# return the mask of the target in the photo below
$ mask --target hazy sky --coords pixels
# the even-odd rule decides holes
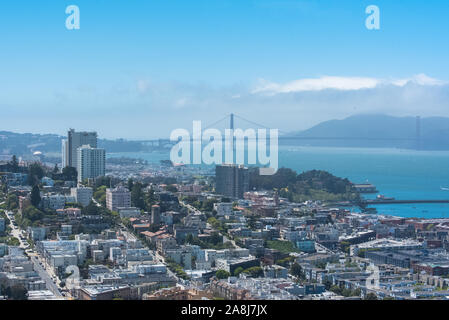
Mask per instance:
[[[17,0],[0,3],[0,130],[65,134],[69,126],[81,130],[96,130],[102,138],[139,138],[166,137],[174,128],[191,128],[192,120],[202,120],[206,126],[232,112],[266,125],[286,131],[305,129],[321,121],[361,113],[384,113],[395,115],[449,116],[449,42],[447,38],[449,2],[441,0],[413,1],[372,0],[368,1],[342,0],[131,0],[116,0],[30,1]],[[65,26],[67,5],[79,5],[81,17],[81,30],[67,30]],[[380,7],[380,30],[368,30],[365,26],[365,8],[372,4]]]

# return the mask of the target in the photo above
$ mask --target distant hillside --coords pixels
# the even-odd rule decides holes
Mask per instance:
[[[61,152],[61,140],[64,138],[60,136],[52,134],[42,134],[44,135],[27,133],[22,134],[5,131],[0,131],[0,154],[7,154],[26,155],[31,154],[36,151],[40,151],[44,153],[53,152]]]
[[[26,133],[22,134],[5,131],[0,131],[0,155],[10,155],[14,154],[18,156],[26,156],[31,154],[36,151],[40,151],[45,154],[52,153],[61,153],[62,141],[65,137],[53,134],[36,134]],[[123,140],[124,139],[112,140],[99,139],[98,144],[100,148],[104,148],[109,152],[138,152],[143,150],[143,146],[140,142]]]
[[[416,136],[416,117],[395,117],[383,115],[359,115],[349,117],[343,120],[332,120],[321,123],[305,131],[291,133],[286,136],[295,136],[311,139],[291,140],[281,140],[280,144],[297,145],[326,146],[343,147],[387,147],[417,149]],[[22,134],[5,131],[0,131],[0,155],[30,156],[36,151],[40,151],[45,154],[61,154],[61,140],[66,137],[54,134],[36,134],[26,133]],[[421,132],[420,149],[427,150],[449,150],[449,118],[437,117],[421,118]],[[114,140],[98,139],[99,147],[104,148],[109,152],[134,152],[149,151],[149,147],[138,141],[131,141],[120,139]],[[313,138],[333,138],[328,140],[318,140]]]
[[[357,115],[341,120],[332,120],[321,123],[307,130],[288,134],[288,136],[294,136],[311,139],[299,140],[293,143],[301,145],[326,146],[353,147],[385,147],[406,148],[417,149],[416,134],[416,123],[417,121],[415,117],[395,117],[384,115]],[[437,117],[421,118],[420,124],[421,132],[420,149],[429,150],[449,150],[449,118]],[[315,138],[329,137],[333,139],[327,140],[319,140]],[[293,144],[292,140],[284,143]],[[346,138],[340,140],[334,138]]]

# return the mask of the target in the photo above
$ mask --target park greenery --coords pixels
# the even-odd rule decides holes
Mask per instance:
[[[288,254],[294,252],[298,252],[296,253],[302,252],[298,249],[297,249],[291,241],[274,240],[270,240],[268,241],[267,242],[267,246],[268,248],[277,250],[281,252],[282,253],[286,253]]]
[[[234,248],[234,247],[231,242],[229,242],[223,243],[223,237],[217,232],[213,232],[215,233],[212,233],[210,238],[206,241],[205,240],[201,240],[197,237],[193,236],[192,234],[188,234],[185,240],[185,244],[196,245],[200,246],[202,250],[203,249],[213,249],[218,250]]]
[[[361,290],[360,288],[354,289],[343,288],[339,286],[335,285],[334,285],[330,287],[330,291],[331,291],[338,295],[346,297],[360,297],[361,295]]]
[[[215,274],[215,276],[219,279],[226,279],[232,275],[227,271],[225,270],[218,270]]]
[[[0,287],[0,295],[8,297],[8,299],[13,300],[27,300],[27,296],[28,292],[26,288],[22,285],[19,284],[10,286],[6,286],[2,284]]]
[[[166,257],[165,262],[168,268],[180,278],[184,279],[185,280],[189,279],[189,277],[185,271],[184,270],[182,266],[178,264],[173,260],[169,258],[167,258]]]
[[[223,234],[226,233],[227,233],[228,227],[226,223],[217,219],[213,217],[210,217],[207,221],[212,227],[213,228]]]
[[[0,237],[0,243],[3,243],[9,246],[18,246],[20,245],[20,241],[16,237],[10,236],[4,236]]]
[[[359,193],[355,191],[352,183],[347,179],[337,177],[325,171],[315,170],[305,172],[298,174],[291,169],[285,168],[280,168],[273,176],[267,176],[259,175],[256,167],[250,170],[250,190],[278,190],[281,197],[287,198],[292,202],[303,202],[307,200],[336,201],[360,201],[360,197]]]
[[[219,201],[218,200],[213,198],[212,199],[208,199],[200,200],[198,197],[194,196],[184,196],[183,198],[182,196],[182,201],[187,204],[189,204],[196,208],[196,209],[200,210],[204,212],[213,212],[213,208],[215,203]]]

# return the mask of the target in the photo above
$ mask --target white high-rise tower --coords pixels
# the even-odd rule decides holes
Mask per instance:
[[[94,148],[89,145],[84,145],[77,149],[77,162],[78,182],[81,182],[85,179],[92,178],[96,178],[105,175],[105,149]]]

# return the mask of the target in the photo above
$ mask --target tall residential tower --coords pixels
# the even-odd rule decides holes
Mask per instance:
[[[249,169],[241,165],[227,164],[222,165],[216,165],[216,193],[229,197],[234,198],[243,198],[243,194],[249,190]]]
[[[71,167],[78,168],[78,158],[77,149],[84,145],[88,145],[93,148],[97,148],[97,132],[77,132],[73,129],[68,130],[68,138],[62,142],[62,164],[63,168],[66,167]]]
[[[94,148],[89,145],[83,145],[77,149],[77,162],[78,182],[81,182],[85,179],[96,178],[105,175],[105,162],[106,162],[104,149]]]

